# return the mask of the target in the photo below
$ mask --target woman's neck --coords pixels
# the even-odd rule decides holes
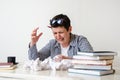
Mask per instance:
[[[69,44],[61,44],[62,47],[65,48],[69,46]]]

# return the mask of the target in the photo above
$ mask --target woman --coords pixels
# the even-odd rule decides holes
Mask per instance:
[[[45,58],[52,57],[50,58],[57,60],[55,61],[60,61],[65,58],[72,58],[74,54],[75,56],[79,50],[79,52],[92,52],[93,50],[93,49],[86,37],[79,35],[73,34],[71,33],[72,29],[71,22],[67,15],[62,14],[58,14],[60,15],[57,15],[50,20],[50,24],[49,29],[50,27],[52,31],[55,39],[50,40],[48,44],[46,44],[43,48],[38,51],[36,47],[36,44],[43,33],[42,32],[37,35],[37,31],[39,28],[34,29],[32,32],[31,37],[31,41],[29,47],[28,56],[29,54],[29,59],[32,60],[32,59],[34,60],[38,58],[41,60],[44,60]]]

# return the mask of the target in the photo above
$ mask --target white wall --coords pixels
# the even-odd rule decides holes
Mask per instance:
[[[32,29],[39,26],[40,28],[39,32],[44,32],[43,36],[41,38],[38,43],[38,48],[40,48],[45,45],[48,41],[49,39],[53,38],[50,29],[47,28],[47,25],[49,25],[49,20],[54,16],[57,14],[61,13],[66,14],[70,17],[72,23],[73,29],[73,33],[75,33],[86,36],[92,45],[95,51],[96,50],[111,50],[115,51],[119,53],[120,51],[120,35],[119,37],[120,31],[120,0],[0,0],[0,49],[0,61],[6,61],[7,56],[15,56],[17,57],[17,61],[23,61],[27,59],[27,56],[28,44],[30,40],[30,37]]]

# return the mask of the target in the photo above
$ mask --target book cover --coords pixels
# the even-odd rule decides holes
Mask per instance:
[[[92,70],[80,69],[73,68],[69,68],[68,71],[68,72],[75,73],[84,74],[95,75],[100,76],[105,75],[112,74],[116,71],[114,69],[108,70]]]
[[[93,65],[91,64],[96,65],[108,65],[113,63],[113,60],[79,60],[73,59],[71,60],[72,64],[76,65],[74,64],[86,64]]]
[[[114,57],[115,56],[111,55],[105,56],[107,55],[103,56],[105,55],[99,56],[93,56],[81,55],[74,55],[73,58],[74,59],[87,60],[103,60],[114,59]]]
[[[74,65],[73,68],[81,69],[85,69],[98,70],[111,70],[112,69],[112,65]]]
[[[1,62],[0,63],[0,68],[7,68],[13,66],[13,63]]]
[[[93,56],[106,55],[115,55],[113,56],[117,55],[117,53],[112,51],[95,51],[93,52],[77,52],[78,55],[82,55]]]

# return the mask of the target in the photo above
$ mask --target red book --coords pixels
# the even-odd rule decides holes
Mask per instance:
[[[13,65],[13,63],[1,62],[0,63],[0,68],[6,68],[14,66]]]

